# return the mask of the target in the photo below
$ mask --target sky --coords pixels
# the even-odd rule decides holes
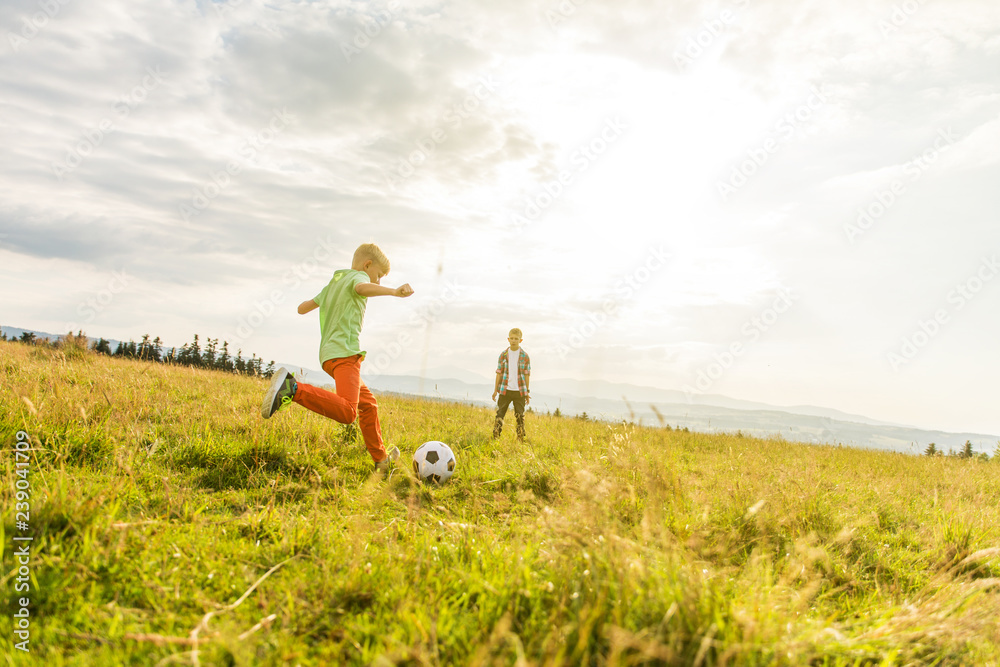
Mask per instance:
[[[370,298],[361,342],[368,353],[362,377],[460,370],[491,378],[510,327],[521,327],[535,378],[599,379],[787,405],[817,405],[922,428],[1000,434],[1000,218],[1000,6],[994,0],[794,2],[776,0],[385,2],[5,0],[0,5],[0,285],[0,324],[56,333],[72,330],[117,339],[160,336],[169,346],[211,337],[267,359],[318,369],[318,317],[297,315],[296,305],[315,296],[361,243],[377,242],[392,262],[383,285],[411,284],[414,296]]]

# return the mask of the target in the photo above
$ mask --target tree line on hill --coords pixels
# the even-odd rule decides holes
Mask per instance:
[[[975,459],[983,461],[988,461],[990,457],[986,452],[982,452],[978,453],[974,452],[972,442],[967,440],[962,449],[956,451],[952,450],[946,453],[942,450],[937,448],[935,443],[930,443],[923,453],[928,456],[945,456],[963,459]],[[1000,461],[1000,441],[998,441],[994,455],[994,459]]]
[[[179,349],[175,347],[165,348],[159,336],[152,338],[147,334],[137,343],[131,339],[128,343],[119,342],[115,350],[111,351],[111,342],[103,338],[89,344],[85,333],[80,331],[75,334],[70,332],[55,341],[39,338],[33,332],[23,332],[19,338],[8,338],[5,332],[0,335],[0,340],[18,342],[30,345],[42,345],[64,350],[91,351],[108,356],[141,360],[150,362],[189,366],[268,378],[274,374],[274,363],[273,359],[265,368],[263,360],[254,354],[249,358],[243,358],[241,348],[233,357],[226,340],[219,346],[219,339],[207,338],[203,349],[196,333],[191,344],[184,344]]]

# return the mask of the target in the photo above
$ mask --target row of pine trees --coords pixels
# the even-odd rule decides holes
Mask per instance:
[[[240,348],[234,357],[230,351],[228,341],[222,341],[221,346],[219,339],[206,338],[203,348],[196,333],[192,342],[180,347],[165,348],[159,336],[153,338],[147,334],[139,341],[119,342],[115,349],[111,350],[111,342],[102,337],[88,346],[88,338],[82,330],[75,334],[71,332],[54,342],[38,338],[33,332],[25,332],[18,338],[8,339],[6,333],[0,334],[0,341],[12,340],[31,345],[47,345],[60,348],[90,349],[98,353],[109,356],[217,370],[240,374],[255,375],[267,378],[274,373],[274,360],[265,367],[262,359],[253,354],[250,358],[244,358]]]
[[[964,446],[960,450],[956,451],[952,450],[947,453],[937,447],[935,443],[930,443],[923,453],[928,456],[946,456],[964,459],[976,459],[986,461],[990,458],[988,454],[984,452],[976,453],[973,449],[972,441],[967,440]],[[996,450],[993,457],[1000,461],[1000,441],[998,441]]]

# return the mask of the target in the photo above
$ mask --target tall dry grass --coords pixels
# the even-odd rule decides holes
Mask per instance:
[[[924,457],[530,415],[528,444],[490,439],[491,412],[481,407],[380,396],[384,434],[404,451],[404,463],[387,480],[376,474],[355,432],[294,406],[265,422],[257,412],[263,380],[0,342],[0,437],[6,443],[2,487],[4,563],[11,563],[15,469],[10,455],[17,430],[27,431],[32,440],[32,652],[17,662],[69,664],[788,665],[989,665],[1000,661],[1000,464]],[[408,474],[405,456],[431,438],[449,442],[460,458],[456,476],[441,489],[419,485]],[[9,613],[0,617],[5,656],[14,656]],[[10,565],[3,575],[9,603],[14,596]]]

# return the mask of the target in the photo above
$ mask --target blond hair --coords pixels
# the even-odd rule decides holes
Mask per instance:
[[[368,260],[372,260],[383,269],[385,274],[388,274],[390,270],[390,263],[388,259],[381,249],[375,243],[367,243],[359,246],[354,254],[352,262],[352,268],[361,264]]]
[[[515,334],[520,337],[523,338],[523,334],[521,330],[521,329],[515,327],[510,330],[508,334],[508,337]]]

